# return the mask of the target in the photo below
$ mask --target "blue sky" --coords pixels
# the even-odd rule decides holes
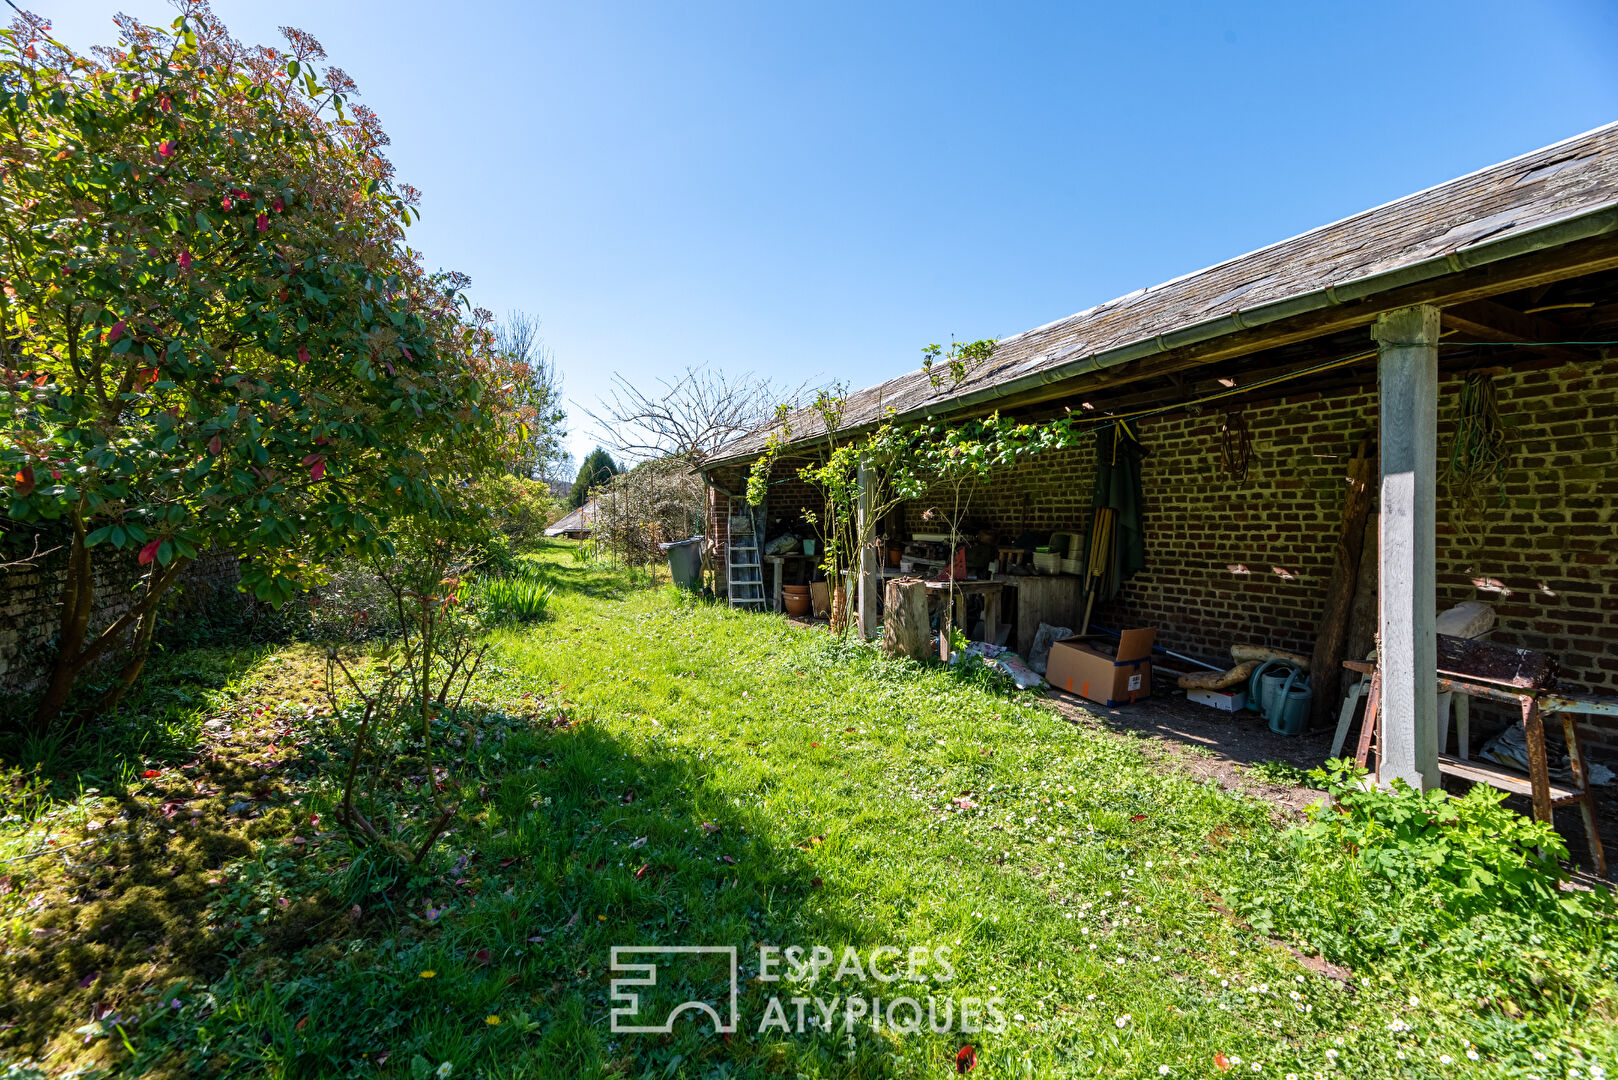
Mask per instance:
[[[1425,2],[1029,4],[550,3],[214,0],[238,38],[279,45],[278,23],[314,33],[384,120],[400,176],[424,189],[423,219],[411,236],[430,264],[468,272],[477,304],[538,314],[565,376],[579,457],[595,442],[584,415],[615,371],[643,384],[690,364],[863,386],[917,366],[924,343],[1009,335],[1618,118],[1618,5],[1591,0]],[[82,47],[111,40],[114,10],[167,22],[173,10],[161,0],[31,0],[66,42]]]

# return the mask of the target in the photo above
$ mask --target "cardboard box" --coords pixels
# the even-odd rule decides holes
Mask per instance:
[[[1052,647],[1046,677],[1051,685],[1108,706],[1130,703],[1150,696],[1151,668],[1149,659],[1156,632],[1154,627],[1123,631],[1115,647],[1110,643],[1068,640],[1056,642]]]

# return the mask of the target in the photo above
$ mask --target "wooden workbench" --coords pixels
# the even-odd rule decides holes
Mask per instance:
[[[961,580],[953,583],[955,609],[953,613],[952,624],[967,633],[966,610],[967,596],[974,594],[984,596],[984,640],[991,643],[995,641],[1001,611],[1004,582],[997,580]],[[925,585],[930,593],[948,595],[952,588],[952,583],[947,581],[929,582]]]
[[[997,575],[996,580],[1006,586],[1017,590],[1017,609],[1014,641],[1010,642],[1019,651],[1029,649],[1041,623],[1067,627],[1076,631],[1082,616],[1082,579],[1072,575]]]

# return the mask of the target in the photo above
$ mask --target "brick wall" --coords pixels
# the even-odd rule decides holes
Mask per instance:
[[[33,566],[0,572],[0,695],[35,692],[44,685],[52,646],[60,628],[60,592],[65,573],[66,551],[58,550],[36,561]],[[226,598],[236,598],[240,576],[238,559],[229,553],[208,553],[185,569],[164,602],[167,617],[204,610]],[[97,560],[95,607],[89,630],[94,636],[130,609],[137,596],[132,590],[143,574],[132,553],[122,560]],[[118,659],[114,652],[104,662]]]
[[[1216,438],[1223,410],[1140,421],[1136,430],[1150,453],[1144,468],[1147,565],[1095,619],[1105,625],[1156,624],[1164,647],[1220,663],[1234,641],[1253,641],[1308,653],[1322,612],[1349,461],[1360,438],[1377,432],[1377,393],[1373,382],[1325,394],[1303,394],[1244,407],[1253,453],[1246,480],[1232,480],[1221,463]],[[1528,360],[1495,380],[1510,457],[1503,496],[1492,490],[1483,518],[1468,528],[1446,484],[1439,480],[1437,575],[1440,607],[1475,598],[1494,605],[1498,620],[1494,641],[1553,653],[1562,664],[1564,687],[1618,695],[1618,359],[1575,367]],[[1026,461],[971,496],[966,513],[1013,537],[1020,532],[1082,529],[1087,521],[1094,449],[1088,445]],[[1462,379],[1446,374],[1440,384],[1440,465],[1448,454]],[[911,531],[943,531],[921,517],[928,505],[949,513],[953,498],[944,491],[905,508]],[[1592,742],[1618,750],[1618,722],[1592,719],[1587,729]]]
[[[1156,624],[1163,646],[1220,663],[1232,641],[1253,641],[1309,653],[1324,604],[1347,466],[1360,437],[1377,433],[1377,393],[1374,382],[1324,395],[1306,393],[1244,408],[1253,456],[1245,481],[1231,480],[1221,462],[1216,439],[1223,411],[1140,421],[1136,430],[1150,453],[1143,471],[1148,566],[1096,618],[1105,624]],[[1575,367],[1545,364],[1518,367],[1494,380],[1510,455],[1503,493],[1492,489],[1481,519],[1464,513],[1441,478],[1439,485],[1437,579],[1440,608],[1471,598],[1489,602],[1497,612],[1494,641],[1553,653],[1562,664],[1564,686],[1612,695],[1618,688],[1618,360]],[[1008,532],[1079,528],[1087,520],[1093,448],[1084,447],[1029,461],[974,496],[969,512]],[[1440,464],[1448,455],[1462,378],[1446,374],[1440,383]],[[1586,729],[1592,742],[1618,749],[1618,723],[1592,719]],[[912,505],[907,519],[918,528],[920,507]]]

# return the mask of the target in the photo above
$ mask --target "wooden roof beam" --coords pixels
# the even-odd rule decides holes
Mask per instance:
[[[1492,300],[1477,300],[1444,309],[1441,315],[1445,326],[1478,341],[1503,341],[1519,343],[1523,348],[1573,364],[1584,365],[1596,359],[1592,354],[1576,348],[1548,343],[1564,341],[1570,336],[1567,330],[1547,320],[1523,313]]]

